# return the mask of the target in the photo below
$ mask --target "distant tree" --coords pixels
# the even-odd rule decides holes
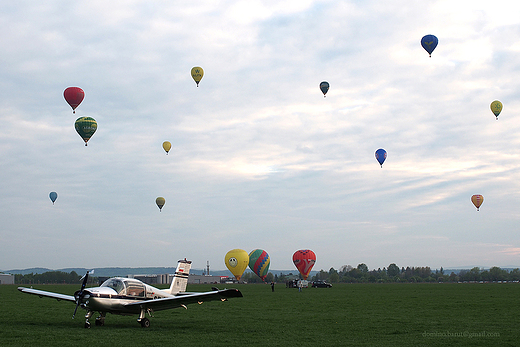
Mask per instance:
[[[492,281],[503,281],[507,279],[509,277],[508,274],[507,270],[505,270],[495,266],[495,267],[490,268],[489,273],[491,282]]]
[[[394,277],[399,275],[400,274],[400,270],[398,266],[394,263],[393,263],[388,266],[387,273],[389,277]]]
[[[481,277],[481,271],[479,267],[475,267],[470,270],[464,275],[465,280],[470,281],[480,281]]]
[[[367,265],[363,263],[359,264],[358,263],[357,269],[363,274],[369,273],[368,272],[369,270]]]
[[[330,268],[329,272],[328,281],[332,283],[335,283],[339,282],[339,276],[338,272],[334,268]]]
[[[518,268],[514,269],[509,273],[509,280],[514,281],[520,281],[520,269]]]
[[[339,274],[343,276],[344,275],[352,270],[354,268],[350,265],[344,265],[339,268]]]
[[[450,276],[449,274],[449,282],[458,282],[459,280],[459,276],[457,276],[454,272],[451,272]]]
[[[360,277],[364,274],[357,268],[353,268],[348,274],[350,278],[357,279],[362,278]]]

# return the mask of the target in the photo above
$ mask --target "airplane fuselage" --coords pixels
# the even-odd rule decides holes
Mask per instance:
[[[135,302],[159,299],[172,297],[173,295],[137,280],[125,278],[111,278],[99,287],[87,288],[85,290],[86,294],[83,299],[82,307],[86,308],[91,311],[110,312],[108,313],[126,315],[139,314],[141,310],[139,306],[128,306],[127,304]]]

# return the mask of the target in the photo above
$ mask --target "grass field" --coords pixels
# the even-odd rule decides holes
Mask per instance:
[[[273,293],[268,285],[242,285],[228,286],[240,289],[245,297],[222,302],[213,302],[188,306],[188,310],[180,309],[156,312],[148,329],[143,328],[136,322],[137,316],[125,316],[107,315],[105,327],[83,328],[85,310],[78,313],[75,320],[71,319],[74,308],[72,303],[20,293],[14,285],[0,285],[0,346],[75,346],[79,345],[140,346],[379,346],[516,346],[520,345],[519,316],[518,308],[520,284],[490,284],[337,284],[332,288],[306,288],[301,293],[296,289],[288,289],[279,283]],[[42,285],[35,288],[72,295],[78,286],[64,285]],[[188,285],[188,291],[210,291],[210,285]]]

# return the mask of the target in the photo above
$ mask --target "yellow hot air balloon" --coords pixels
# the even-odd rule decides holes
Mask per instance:
[[[476,194],[478,195],[473,195],[471,198],[472,203],[474,204],[477,209],[478,212],[479,210],[479,208],[482,204],[484,199],[482,195],[480,195]]]
[[[240,249],[233,249],[226,254],[225,258],[225,262],[226,266],[235,277],[238,281],[239,280],[247,267],[249,263],[249,257],[248,253],[244,250]]]
[[[160,210],[161,212],[162,210],[163,205],[164,207],[165,201],[164,197],[157,197],[156,199],[156,203]]]
[[[162,145],[167,154],[168,154],[169,150],[170,152],[171,147],[171,143],[168,141],[164,141]]]
[[[498,120],[498,117],[502,110],[503,106],[503,105],[500,101],[496,100],[491,103],[490,107],[492,111],[496,117],[496,120]]]
[[[198,87],[199,83],[201,80],[204,74],[204,72],[202,68],[200,67],[193,67],[191,70],[191,74]]]

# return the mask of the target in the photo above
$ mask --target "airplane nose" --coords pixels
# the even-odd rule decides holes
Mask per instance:
[[[77,302],[80,298],[81,299],[81,303],[85,303],[90,298],[91,294],[88,290],[79,291],[79,290],[74,293],[74,297],[76,300]]]

